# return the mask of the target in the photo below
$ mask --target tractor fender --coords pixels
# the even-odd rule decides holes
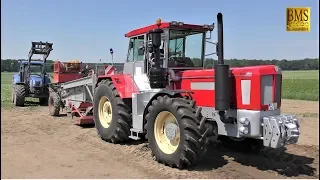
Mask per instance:
[[[152,101],[156,99],[160,96],[164,96],[166,95],[172,98],[173,97],[183,97],[182,93],[194,93],[189,91],[175,90],[162,90],[160,91],[154,95],[152,97],[149,101],[144,110],[143,117],[143,125],[145,125],[146,123],[145,115],[146,116],[148,112],[148,108],[152,103]]]
[[[95,86],[96,88],[101,80],[108,79],[112,81],[119,94],[120,98],[124,99],[125,98],[132,98],[132,95],[133,93],[138,91],[138,89],[131,75],[127,74],[118,74],[114,75],[109,75],[99,76],[96,82]]]
[[[18,84],[16,85],[20,84],[24,84],[24,82],[20,82],[20,74],[14,74],[12,78],[12,84],[15,84],[13,85]]]

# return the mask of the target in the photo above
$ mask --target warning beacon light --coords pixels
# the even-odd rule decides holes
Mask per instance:
[[[159,27],[161,24],[161,19],[159,17],[156,22],[156,25]]]

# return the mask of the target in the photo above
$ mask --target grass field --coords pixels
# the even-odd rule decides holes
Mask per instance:
[[[284,71],[283,73],[282,94],[282,98],[286,99],[290,99],[307,100],[318,101],[319,99],[319,73],[318,69],[313,71]]]
[[[283,73],[282,94],[282,98],[287,99],[309,100],[314,101],[319,101],[319,71],[284,71]],[[11,91],[12,75],[15,73],[7,73],[3,72],[5,73],[1,73],[1,100],[2,106],[11,106],[11,101],[10,103],[11,95]],[[26,101],[38,101],[31,98]]]
[[[312,70],[308,71],[283,71],[283,79],[319,79],[319,71],[317,70]]]

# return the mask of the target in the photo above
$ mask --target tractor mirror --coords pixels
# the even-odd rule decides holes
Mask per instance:
[[[138,49],[138,55],[144,55],[145,48],[143,47],[142,47]]]

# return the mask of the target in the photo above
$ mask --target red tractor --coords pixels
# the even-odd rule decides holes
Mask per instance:
[[[156,24],[131,31],[125,35],[129,40],[129,48],[126,62],[122,72],[117,72],[110,74],[93,73],[92,76],[60,84],[59,88],[53,88],[51,97],[60,97],[55,99],[51,98],[49,105],[55,109],[64,108],[71,108],[73,113],[80,107],[84,110],[77,115],[81,118],[88,117],[86,123],[92,121],[102,139],[113,143],[123,142],[129,139],[147,138],[153,156],[157,161],[170,166],[181,168],[192,165],[205,150],[209,137],[216,136],[224,142],[240,145],[277,148],[297,142],[300,134],[298,121],[295,115],[284,115],[280,113],[281,101],[281,88],[282,76],[281,71],[277,66],[271,65],[231,68],[224,63],[223,42],[223,30],[222,13],[217,14],[218,33],[217,54],[218,60],[213,69],[204,69],[206,34],[213,31],[215,25],[193,25],[175,21],[162,23],[159,19]]]

